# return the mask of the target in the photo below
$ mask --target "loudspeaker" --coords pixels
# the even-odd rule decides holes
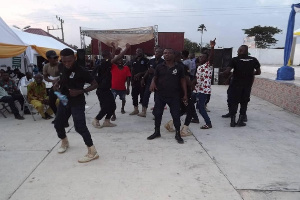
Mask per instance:
[[[218,68],[218,70],[215,70],[217,73],[213,75],[216,76],[218,73],[218,78],[217,76],[216,79],[213,76],[213,80],[217,80],[219,85],[224,85],[224,83],[227,78],[228,77],[220,76],[219,74],[224,71],[229,64],[231,59],[232,59],[232,48],[225,48],[221,49],[215,49],[214,54],[214,62],[213,66],[214,68]]]
[[[83,49],[77,49],[77,61],[80,66],[85,67],[86,67],[85,64],[85,50]]]

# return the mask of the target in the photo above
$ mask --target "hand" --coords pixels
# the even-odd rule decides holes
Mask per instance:
[[[113,42],[111,42],[111,46],[115,48],[115,43]]]
[[[134,76],[134,80],[137,81],[140,79],[141,74],[139,73],[135,75]]]
[[[150,91],[153,92],[156,90],[158,90],[154,81],[153,80],[149,88]]]
[[[131,89],[127,88],[126,93],[128,96],[130,94],[130,90]]]
[[[216,37],[215,39],[210,41],[210,45],[211,47],[215,47],[216,41],[215,43]]]
[[[54,91],[58,91],[59,89],[59,82],[58,81],[54,83],[53,82],[53,87]]]
[[[145,81],[142,77],[141,83],[141,87],[144,87],[145,85]]]
[[[73,89],[69,89],[69,93],[71,97],[74,97],[84,93],[84,91],[82,90]]]

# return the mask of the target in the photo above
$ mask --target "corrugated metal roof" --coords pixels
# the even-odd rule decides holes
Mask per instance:
[[[51,37],[64,44],[69,47],[73,49],[74,48],[60,39],[43,30],[44,29],[36,28],[29,28],[23,31],[26,32],[34,34],[46,36]]]

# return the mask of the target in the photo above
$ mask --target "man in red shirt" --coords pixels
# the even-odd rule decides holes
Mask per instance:
[[[130,80],[131,74],[130,70],[128,66],[125,66],[124,67],[122,58],[118,60],[117,60],[115,64],[113,64],[111,69],[112,77],[112,85],[111,90],[113,94],[115,99],[118,95],[121,101],[122,99],[122,103],[121,112],[123,114],[125,113],[124,106],[125,108],[126,99],[126,95],[129,95],[130,93],[129,86],[130,88]],[[111,119],[113,122],[116,118],[116,117],[115,113],[114,113]],[[125,83],[127,83],[127,87],[125,87]]]

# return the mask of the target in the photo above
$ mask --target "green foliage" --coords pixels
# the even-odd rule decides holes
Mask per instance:
[[[201,24],[200,26],[199,24],[197,31],[198,31],[202,32],[200,33],[203,34],[203,31],[207,31],[206,28],[207,27],[203,24]]]
[[[184,49],[190,51],[188,52],[193,53],[200,52],[200,45],[195,42],[193,42],[190,40],[186,38],[184,38]]]
[[[258,26],[254,26],[253,28],[246,29],[242,29],[248,37],[256,36],[255,37],[256,48],[262,48],[264,49],[276,44],[278,40],[277,40],[273,37],[275,34],[282,33],[282,30],[277,28],[278,27],[266,26],[263,27],[259,25]]]

